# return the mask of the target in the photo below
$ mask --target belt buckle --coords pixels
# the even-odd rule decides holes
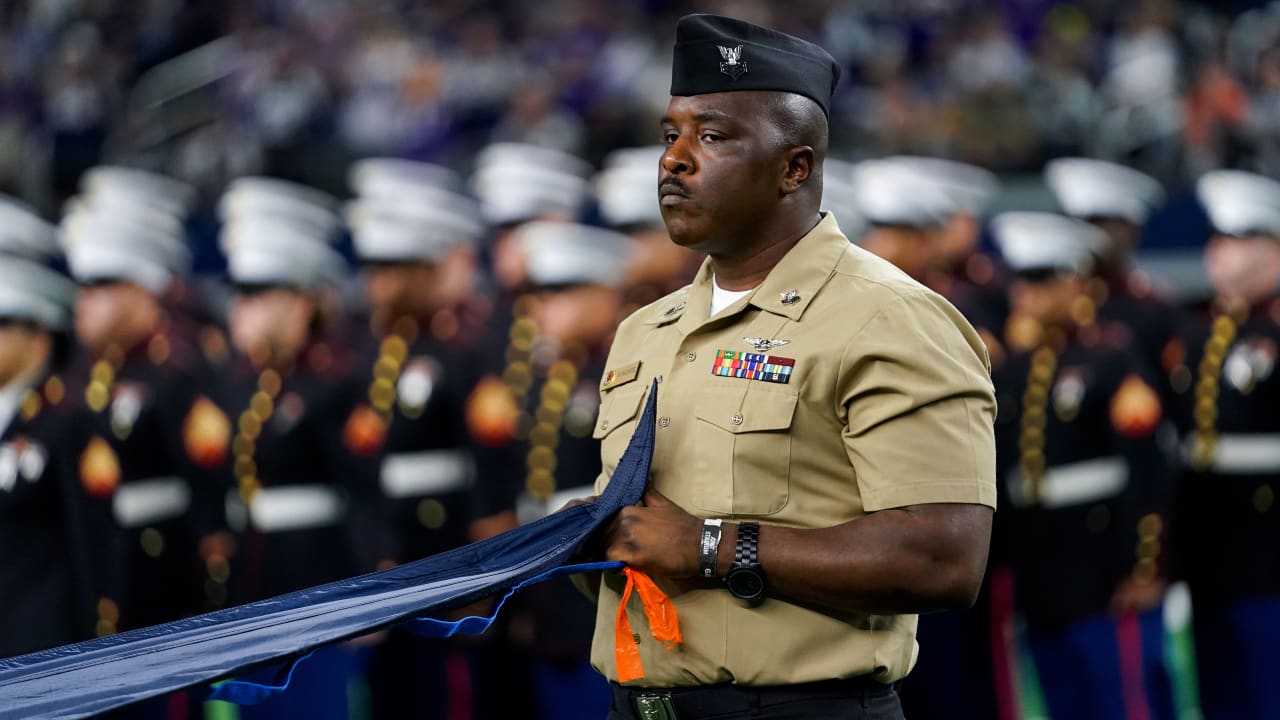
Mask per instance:
[[[633,700],[640,720],[680,720],[669,694],[642,693],[635,696]]]

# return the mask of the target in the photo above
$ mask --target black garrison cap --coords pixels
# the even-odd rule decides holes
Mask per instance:
[[[814,100],[828,116],[830,100],[840,76],[840,67],[832,56],[818,45],[774,30],[731,18],[705,14],[691,14],[680,19],[676,25],[671,96],[686,96],[733,91],[762,90],[796,93]]]

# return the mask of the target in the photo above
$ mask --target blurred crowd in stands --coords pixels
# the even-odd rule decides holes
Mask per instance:
[[[526,2],[293,0],[218,2],[83,0],[17,0],[0,7],[0,189],[50,209],[71,193],[82,170],[104,160],[138,161],[217,193],[231,176],[256,173],[285,177],[341,193],[343,171],[354,157],[394,154],[464,169],[478,147],[496,140],[529,142],[570,151],[598,163],[610,149],[654,142],[657,116],[665,103],[672,20],[691,9],[726,10],[823,43],[847,69],[832,110],[834,155],[852,160],[900,152],[948,157],[1005,172],[1037,170],[1050,157],[1081,154],[1122,161],[1177,187],[1209,168],[1227,165],[1268,173],[1280,172],[1280,5],[1255,2],[956,1],[909,0],[700,3],[656,0]]]

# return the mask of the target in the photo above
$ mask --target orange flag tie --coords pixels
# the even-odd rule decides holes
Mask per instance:
[[[669,597],[645,573],[625,566],[622,571],[626,577],[626,583],[617,611],[615,626],[615,659],[620,683],[643,678],[644,674],[637,640],[633,632],[625,609],[633,591],[638,594],[653,637],[670,649],[683,642],[676,609]]]

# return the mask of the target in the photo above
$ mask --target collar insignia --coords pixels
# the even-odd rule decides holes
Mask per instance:
[[[800,296],[797,290],[793,289],[782,293],[780,293],[780,302],[785,305],[792,305],[796,303],[800,300]]]

